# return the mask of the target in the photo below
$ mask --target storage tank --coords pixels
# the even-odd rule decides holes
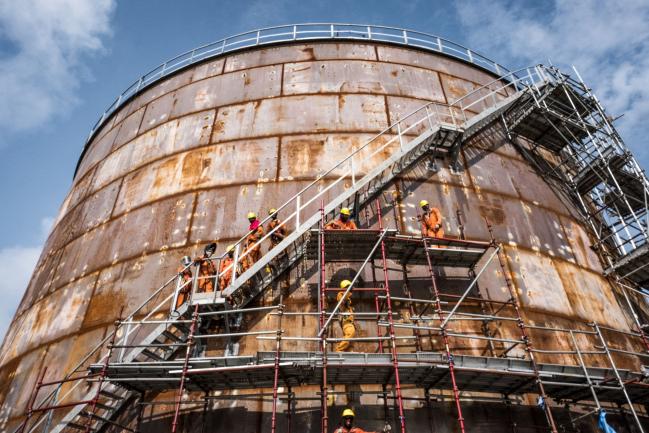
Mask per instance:
[[[610,423],[620,431],[641,431],[645,400],[640,372],[646,347],[642,330],[644,305],[633,284],[611,270],[628,251],[598,230],[611,220],[583,214],[598,202],[577,202],[546,169],[568,163],[533,141],[512,116],[490,118],[488,114],[531,83],[473,51],[437,37],[416,32],[381,27],[326,24],[286,26],[235,36],[181,55],[139,79],[102,115],[83,149],[71,187],[2,346],[0,357],[0,429],[9,432],[21,427],[27,413],[55,388],[36,383],[61,380],[80,363],[101,365],[104,348],[83,360],[95,345],[109,342],[115,319],[127,317],[178,272],[181,256],[199,257],[208,242],[217,242],[217,257],[248,232],[248,211],[263,217],[316,179],[324,189],[337,172],[321,176],[348,154],[371,142],[385,143],[408,129],[408,115],[430,103],[426,117],[461,128],[472,116],[487,116],[473,135],[428,152],[375,193],[383,213],[380,226],[414,238],[420,235],[420,200],[425,199],[441,211],[446,238],[479,242],[487,251],[471,270],[432,265],[437,287],[448,295],[441,308],[446,316],[464,293],[463,313],[441,334],[439,316],[431,288],[431,275],[425,264],[402,265],[392,259],[386,267],[394,318],[383,324],[397,335],[379,348],[377,321],[387,320],[383,312],[372,317],[377,299],[372,291],[354,293],[357,327],[353,354],[390,354],[391,343],[399,354],[442,354],[431,370],[457,365],[459,391],[455,394],[448,373],[422,387],[412,377],[397,391],[393,374],[382,383],[330,383],[326,400],[329,431],[333,431],[344,408],[352,407],[365,430],[401,429],[400,412],[409,431],[456,432],[596,431],[598,408],[608,407]],[[307,379],[288,388],[281,380],[274,387],[256,386],[253,372],[248,386],[184,393],[182,409],[176,431],[322,431],[323,390]],[[317,354],[320,261],[305,257],[246,306],[277,306],[280,291],[284,306],[282,352]],[[135,393],[111,418],[114,423],[92,424],[103,431],[165,431],[173,428],[175,390]],[[276,341],[258,337],[276,329],[277,316],[266,311],[242,315],[230,344],[214,343],[200,356],[235,359],[275,351]],[[25,431],[59,431],[71,406],[31,414]],[[362,264],[324,263],[325,286],[336,287],[342,278],[352,279]],[[98,383],[94,375],[67,395],[69,383],[44,404],[63,405],[79,400]],[[359,272],[359,288],[384,284],[380,259]],[[377,207],[366,206],[354,215],[363,229],[378,229]],[[359,178],[391,155],[399,140],[357,168]],[[582,370],[587,372],[573,391],[551,391]],[[147,302],[132,320],[144,317],[157,302]],[[539,400],[538,381],[551,389],[545,401]],[[420,127],[402,133],[407,142],[418,137]],[[303,218],[318,214],[319,200],[306,211]],[[160,301],[174,290],[171,285],[153,301]],[[515,379],[518,369],[529,375],[522,383]],[[330,311],[336,304],[335,292],[327,300]],[[422,300],[414,309],[406,297]],[[168,309],[152,316],[164,321]],[[342,335],[335,320],[332,335]],[[306,376],[321,374],[319,365]],[[293,211],[281,208],[280,219]]]

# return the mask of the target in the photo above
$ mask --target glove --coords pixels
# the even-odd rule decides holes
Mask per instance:
[[[389,432],[391,431],[391,427],[390,424],[386,423],[382,431],[385,432],[383,433]]]

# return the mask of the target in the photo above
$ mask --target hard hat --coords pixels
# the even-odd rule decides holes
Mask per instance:
[[[422,200],[419,202],[419,206],[422,207],[423,207],[429,204],[428,201],[424,200]]]
[[[192,262],[192,261],[191,257],[187,256],[183,256],[181,259],[181,261],[182,265],[186,267],[190,265]]]
[[[274,208],[270,208],[272,209],[269,209],[268,214],[271,215],[275,214],[277,211],[278,210]]]
[[[256,219],[257,217],[256,213],[254,212],[249,212],[247,215],[247,219]]]
[[[348,417],[355,417],[355,415],[352,409],[348,408],[342,412],[342,416],[343,418]]]
[[[231,244],[227,246],[226,251],[226,252],[230,253],[230,252],[234,251],[234,247],[236,247],[232,244]]]
[[[206,245],[204,249],[204,252],[205,256],[210,257],[215,252],[217,247],[216,243],[211,243],[207,245]]]
[[[349,216],[351,214],[349,208],[343,207],[345,208],[342,208],[340,212],[341,214]]]
[[[340,287],[341,289],[345,289],[351,285],[351,281],[346,279],[340,282]]]

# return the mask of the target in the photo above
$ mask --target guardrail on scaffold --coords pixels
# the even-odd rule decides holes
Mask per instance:
[[[376,41],[419,48],[447,55],[471,63],[500,77],[512,71],[490,59],[464,46],[434,35],[412,30],[383,26],[330,23],[306,23],[269,27],[247,32],[228,37],[196,48],[173,57],[141,76],[124,90],[106,109],[91,129],[86,141],[86,147],[94,135],[109,117],[128,100],[152,84],[186,67],[208,59],[247,48],[285,42],[319,40],[361,40]]]

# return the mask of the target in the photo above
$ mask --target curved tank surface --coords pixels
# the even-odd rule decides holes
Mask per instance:
[[[569,368],[605,375],[595,390],[618,432],[632,432],[644,423],[645,406],[606,396],[616,389],[615,375],[641,371],[646,348],[636,322],[645,310],[641,298],[627,293],[605,271],[610,265],[582,212],[533,159],[547,152],[523,134],[509,134],[496,118],[496,126],[479,131],[454,151],[429,151],[399,172],[355,212],[356,220],[367,236],[385,227],[391,236],[420,237],[420,199],[440,209],[446,238],[474,242],[487,250],[469,269],[395,259],[381,260],[380,246],[370,262],[336,260],[335,249],[322,264],[317,258],[319,234],[312,233],[303,257],[246,306],[270,308],[220,319],[218,314],[201,317],[200,332],[232,334],[197,345],[190,368],[249,369],[247,386],[228,376],[220,376],[214,389],[189,374],[177,425],[174,419],[176,388],[133,393],[101,431],[122,431],[119,423],[139,432],[178,431],[321,431],[325,406],[329,431],[333,431],[344,408],[353,407],[364,429],[401,431],[400,412],[408,431],[453,432],[511,432],[552,431],[597,431],[596,409],[588,384],[559,392],[560,382],[571,381]],[[146,304],[147,298],[178,273],[182,256],[200,257],[206,244],[216,241],[219,258],[248,231],[247,212],[266,217],[268,209],[280,206],[316,179],[322,189],[340,173],[323,173],[369,141],[389,145],[365,160],[355,173],[360,179],[399,150],[401,131],[390,127],[429,102],[431,110],[449,106],[481,89],[503,87],[493,95],[504,102],[517,92],[489,68],[426,48],[365,38],[340,40],[317,37],[313,40],[284,42],[233,50],[195,61],[139,89],[103,118],[86,145],[73,181],[0,351],[0,431],[14,431],[52,386],[31,402],[40,375],[44,382],[60,380],[79,363],[96,363],[93,376],[75,388],[64,382],[54,405],[81,400],[100,381],[111,382],[100,374],[103,350],[84,358],[95,345],[109,343],[116,322],[146,302],[132,319],[153,318],[164,321],[168,312],[151,308],[173,292],[174,283]],[[335,289],[343,278],[353,279],[359,269],[353,301],[356,318],[352,355],[329,369],[331,385],[322,389],[319,330],[321,299],[331,310],[336,304],[336,292],[321,292],[319,281]],[[268,356],[272,367],[280,334],[283,357],[275,387],[252,373],[263,369],[236,360]],[[57,426],[71,407],[62,407],[50,412],[34,412],[30,422],[43,421],[31,431],[74,431]],[[382,378],[345,382],[345,369],[363,363],[367,377],[384,368],[383,361],[397,365]],[[456,112],[460,122],[485,113],[491,107],[475,104]],[[461,314],[439,327],[463,294]],[[451,244],[431,249],[434,258],[456,250]],[[546,381],[547,401],[539,401],[538,377]],[[331,338],[343,338],[337,318],[331,323]],[[441,354],[437,361],[413,361],[407,356],[431,356]],[[319,215],[320,198],[304,216]],[[339,191],[354,189],[355,181],[345,180]],[[411,130],[402,137],[415,140],[420,130]],[[186,357],[182,337],[176,359]],[[279,219],[288,218],[292,208],[280,209]],[[333,191],[320,197],[325,204],[336,196]],[[434,289],[447,293],[437,304]],[[642,386],[641,377],[621,379]],[[143,344],[145,331],[130,341]],[[395,368],[404,383],[394,383]],[[112,346],[113,355],[127,348]],[[189,330],[191,310],[184,316]],[[336,340],[327,347],[335,355]],[[362,249],[358,238],[349,244]],[[545,407],[552,406],[552,422]],[[259,272],[273,274],[269,266]]]

